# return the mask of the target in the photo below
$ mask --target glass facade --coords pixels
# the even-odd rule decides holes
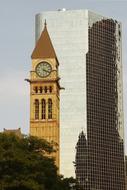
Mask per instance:
[[[76,152],[75,165],[75,169],[76,177],[79,189],[83,189],[82,190],[87,188],[88,177],[87,172],[88,168],[87,170],[88,162],[88,157],[87,150],[88,152],[87,141],[84,133],[83,131],[79,134],[78,141],[76,147]]]
[[[121,86],[118,86],[120,80],[118,74],[122,71],[119,69],[120,59],[120,53],[117,46],[117,42],[116,38],[118,38],[120,44],[121,38],[121,33],[120,26],[117,22],[110,19],[101,19],[103,20],[94,23],[89,29],[89,50],[87,54],[86,64],[88,69],[86,70],[87,76],[87,126],[88,162],[87,175],[88,173],[87,189],[120,190],[125,190],[125,176],[124,159],[123,130],[123,126],[122,119],[119,118],[122,111],[119,107],[119,98],[123,98],[119,94],[119,87],[121,90]],[[116,31],[117,27],[119,28],[118,35],[116,35]]]
[[[78,169],[74,167],[73,161],[77,161],[77,152],[78,148],[75,149],[79,134],[83,128],[85,135],[87,145],[85,148],[86,154],[84,163],[87,163],[86,173],[84,175],[84,187],[89,190],[93,189],[100,190],[125,190],[124,152],[123,109],[122,75],[121,52],[121,24],[113,19],[108,19],[102,16],[87,10],[76,10],[74,11],[69,10],[63,11],[44,12],[36,16],[36,40],[38,39],[44,26],[45,19],[46,19],[48,31],[53,43],[60,65],[60,85],[66,89],[61,91],[60,100],[60,160],[61,164],[60,172],[66,176],[73,176]]]

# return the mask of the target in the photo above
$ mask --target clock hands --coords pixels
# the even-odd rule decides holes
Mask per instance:
[[[44,72],[46,72],[50,73],[50,71],[43,69]]]

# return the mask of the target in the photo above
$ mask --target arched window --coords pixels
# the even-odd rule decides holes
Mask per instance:
[[[49,87],[49,92],[52,93],[52,86]]]
[[[42,119],[46,119],[46,103],[45,99],[42,99],[41,106],[42,104]]]
[[[47,87],[46,85],[44,89],[45,93],[47,93]]]
[[[52,99],[48,99],[48,119],[52,119]]]
[[[35,89],[35,93],[38,93],[38,87],[36,85]]]
[[[35,119],[39,119],[39,100],[37,99],[35,99]]]

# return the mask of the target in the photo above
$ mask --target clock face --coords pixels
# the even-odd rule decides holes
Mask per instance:
[[[40,62],[36,67],[36,73],[37,73],[39,77],[47,77],[49,74],[50,76],[50,74],[52,70],[52,69],[51,65],[47,62]]]

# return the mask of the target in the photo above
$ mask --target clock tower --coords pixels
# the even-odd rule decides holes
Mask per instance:
[[[59,105],[60,100],[59,93],[60,89],[59,80],[58,70],[59,64],[58,60],[47,29],[46,22],[44,28],[44,29],[39,39],[36,44],[35,49],[34,49],[31,57],[32,59],[32,69],[30,73],[30,81],[29,79],[30,85],[30,135],[45,139],[49,142],[53,142],[56,150],[57,151],[51,155],[55,158],[55,160],[56,165],[59,169],[59,136],[60,120],[59,116],[60,112]]]

